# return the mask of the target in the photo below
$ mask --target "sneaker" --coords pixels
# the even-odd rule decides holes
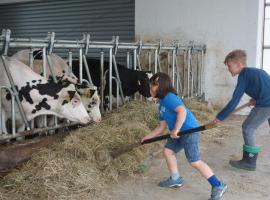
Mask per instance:
[[[220,186],[216,187],[212,187],[211,196],[209,200],[217,200],[221,199],[221,198],[225,192],[226,192],[228,187],[227,186],[225,183],[221,182]]]
[[[183,184],[183,179],[184,178],[180,177],[176,180],[174,180],[170,177],[166,179],[159,182],[158,186],[163,187],[181,187]]]

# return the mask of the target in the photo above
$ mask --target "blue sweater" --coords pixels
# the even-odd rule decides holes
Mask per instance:
[[[245,93],[252,98],[256,100],[256,104],[255,107],[270,107],[270,76],[264,70],[255,68],[245,67],[240,73],[238,77],[237,85],[234,91],[232,98],[223,110],[217,115],[217,119],[221,120],[221,121],[225,119],[235,108],[238,104],[240,100],[244,93]]]

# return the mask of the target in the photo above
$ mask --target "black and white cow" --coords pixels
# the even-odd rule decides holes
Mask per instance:
[[[129,97],[133,95],[137,92],[138,92],[142,95],[147,98],[150,98],[150,91],[149,80],[152,76],[152,72],[150,71],[139,71],[131,69],[126,68],[124,65],[117,64],[120,79],[124,97]],[[87,62],[90,74],[94,85],[95,85],[100,88],[100,76],[101,72],[100,67],[100,60],[97,59],[87,58]],[[73,73],[77,76],[79,76],[79,61],[75,59],[72,63],[72,65]],[[106,84],[104,90],[104,96],[106,97],[109,93],[109,86],[110,85]],[[112,92],[113,96],[116,96],[116,86],[114,81],[113,80],[112,88]],[[104,62],[104,72],[108,71],[109,69],[109,62],[105,61]],[[83,68],[83,79],[87,79],[85,68]],[[116,72],[115,74],[114,66],[113,69],[112,74],[115,78],[116,76]],[[108,74],[107,72],[106,81],[104,82],[108,83]]]
[[[98,95],[97,88],[96,86],[83,85],[77,84],[79,83],[78,78],[74,75],[64,59],[57,55],[53,53],[49,55],[49,56],[57,81],[68,81],[75,84],[77,92],[79,93],[82,99],[83,104],[88,112],[90,118],[95,122],[101,122],[101,115],[99,107],[100,105],[100,99]],[[43,73],[43,62],[42,51],[38,49],[33,51],[33,69],[36,73],[41,74]],[[29,59],[30,50],[22,50],[13,55],[12,58],[16,59],[22,62],[28,66],[30,58]],[[47,62],[46,67],[46,75],[47,79],[51,80],[51,73]]]
[[[38,74],[34,72],[27,66],[21,62],[15,59],[7,58],[6,61],[6,65],[10,71],[16,87],[18,91],[19,100],[20,100],[28,121],[29,121],[38,116],[50,114],[55,115],[62,118],[66,118],[71,121],[78,122],[82,124],[86,124],[90,122],[90,118],[87,112],[82,103],[82,99],[76,90],[75,85],[69,82],[65,81],[60,81],[57,83],[52,82],[54,81],[49,81]],[[7,119],[11,119],[11,110],[10,103],[11,97],[8,91],[6,94],[2,93],[2,107],[7,115]],[[10,83],[5,72],[4,67],[2,62],[0,62],[0,85],[10,87]],[[22,121],[16,105],[16,125],[19,127],[17,131],[19,132],[24,130],[24,125]]]
[[[64,59],[63,59],[59,56],[53,53],[48,56],[52,65],[53,71],[55,75],[58,79],[61,78],[61,80],[67,80],[70,82],[75,84],[79,83],[78,78],[74,75]],[[42,50],[38,49],[34,49],[32,54],[33,60],[33,70],[37,73],[41,75],[43,75],[44,74],[43,69],[43,57]],[[29,66],[30,64],[30,50],[28,49],[24,49],[26,50],[21,50],[10,57],[18,60],[24,63],[25,65]],[[47,58],[46,60],[46,68],[45,66],[46,73],[46,77],[48,80],[51,76],[51,72],[49,66]]]

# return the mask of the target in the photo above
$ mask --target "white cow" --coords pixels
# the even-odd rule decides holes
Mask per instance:
[[[27,66],[21,62],[15,59],[7,58],[6,61],[6,66],[9,67],[12,76],[15,84],[18,91],[18,95],[25,113],[28,121],[29,121],[38,116],[48,114],[55,115],[59,117],[66,118],[71,121],[78,122],[82,124],[86,124],[90,122],[90,118],[87,112],[82,103],[81,97],[79,95],[76,90],[75,85],[65,81],[64,82],[60,81],[57,83],[52,82],[54,81],[49,81],[38,74],[34,72]],[[2,95],[2,108],[6,111],[7,118],[11,118],[10,97],[9,93],[3,94]],[[4,69],[3,63],[0,61],[0,85],[11,87]],[[20,117],[17,106],[16,107],[16,123],[19,127],[18,132],[24,130],[24,125]]]
[[[101,115],[99,107],[100,105],[100,99],[97,92],[97,87],[93,86],[83,85],[78,84],[78,78],[74,75],[64,59],[53,53],[49,55],[49,56],[55,75],[58,81],[61,80],[61,81],[66,80],[76,85],[76,88],[82,99],[83,104],[88,112],[90,118],[95,122],[101,122]],[[41,74],[43,73],[42,51],[37,49],[33,51],[33,69],[36,73]],[[29,60],[30,50],[22,50],[13,55],[12,58],[19,60],[25,64],[29,66]],[[51,79],[51,74],[47,62],[46,67],[46,74],[47,79]]]
[[[75,84],[79,83],[78,79],[72,72],[72,71],[67,64],[66,61],[59,56],[53,53],[49,55],[49,58],[55,75],[58,79],[65,80],[65,79]],[[36,73],[44,75],[43,66],[43,62],[42,51],[39,49],[34,49],[33,54],[33,69]],[[25,49],[27,50],[23,50],[19,51],[13,55],[10,57],[18,60],[22,62],[29,67],[30,63],[30,49]],[[46,60],[46,68],[45,66],[46,73],[46,77],[47,79],[51,78],[51,72],[49,66],[47,58]]]

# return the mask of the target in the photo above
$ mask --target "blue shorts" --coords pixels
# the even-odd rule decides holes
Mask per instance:
[[[169,149],[173,151],[175,153],[177,153],[183,149],[184,149],[186,157],[189,163],[195,162],[200,160],[199,142],[200,140],[200,133],[195,133],[188,135],[184,136],[180,136],[180,138],[176,139],[169,138],[167,141],[167,142],[164,147]]]

